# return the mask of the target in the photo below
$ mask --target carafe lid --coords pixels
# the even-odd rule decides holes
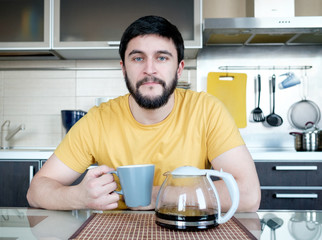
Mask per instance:
[[[189,166],[183,166],[178,168],[177,168],[171,172],[172,175],[181,176],[185,175],[186,176],[194,176],[199,175],[197,176],[206,175],[205,171],[202,170],[195,167]]]

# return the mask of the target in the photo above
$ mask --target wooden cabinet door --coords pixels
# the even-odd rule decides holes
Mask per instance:
[[[38,171],[39,167],[39,160],[24,161],[8,160],[4,161],[0,161],[0,189],[1,193],[0,198],[0,207],[27,207],[29,206],[26,198],[26,194],[29,187],[30,182],[34,174]]]

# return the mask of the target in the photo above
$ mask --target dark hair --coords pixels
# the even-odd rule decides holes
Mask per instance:
[[[171,24],[169,21],[162,17],[156,16],[146,16],[138,19],[131,24],[125,31],[122,36],[119,49],[119,53],[122,60],[124,62],[126,48],[130,40],[138,36],[152,34],[156,34],[160,36],[165,37],[169,39],[172,39],[176,47],[177,51],[178,59],[179,64],[184,57],[184,43],[181,34],[175,25]]]

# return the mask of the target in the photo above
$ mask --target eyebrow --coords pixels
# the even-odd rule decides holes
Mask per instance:
[[[156,52],[159,54],[165,54],[172,57],[173,56],[172,53],[166,50],[160,50]],[[134,55],[135,54],[139,54],[137,53],[141,54],[144,54],[144,52],[140,50],[132,50],[129,54],[128,56]]]

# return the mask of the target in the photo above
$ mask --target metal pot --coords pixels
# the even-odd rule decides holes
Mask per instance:
[[[321,131],[316,128],[312,129],[314,130],[309,130],[303,133],[303,138],[302,136],[303,141],[302,143],[303,149],[306,149],[306,151],[318,151],[319,145],[319,135],[321,135]]]
[[[290,132],[291,135],[295,136],[295,140],[294,144],[296,151],[322,151],[322,131],[317,128],[312,122],[308,122],[306,125],[307,130],[302,133],[298,132]],[[310,124],[311,125],[313,126],[309,128]]]
[[[290,132],[290,135],[293,135],[295,138],[294,142],[294,146],[296,151],[304,151],[302,145],[302,140],[303,134],[299,132]]]

